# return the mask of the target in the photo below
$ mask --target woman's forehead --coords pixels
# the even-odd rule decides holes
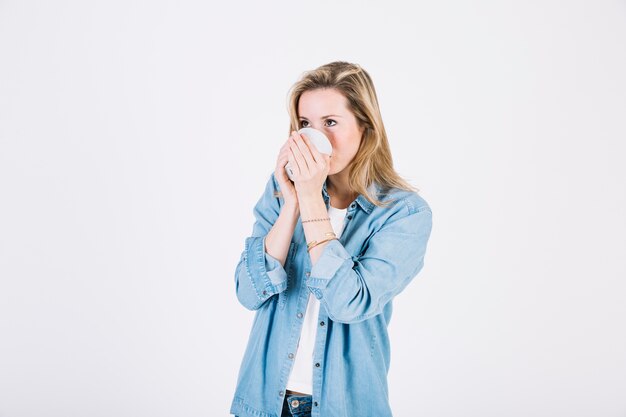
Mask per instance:
[[[300,117],[309,118],[324,118],[331,115],[336,117],[344,115],[349,111],[346,98],[339,92],[333,89],[320,89],[316,90],[310,90],[303,93],[300,98],[298,105],[298,113]]]

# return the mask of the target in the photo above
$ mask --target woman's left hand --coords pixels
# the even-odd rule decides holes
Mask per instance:
[[[294,184],[299,198],[303,196],[317,196],[321,195],[322,186],[326,180],[329,170],[330,160],[330,156],[325,154],[321,154],[309,140],[306,135],[293,131],[289,139],[290,151],[288,157],[289,162],[294,174]]]

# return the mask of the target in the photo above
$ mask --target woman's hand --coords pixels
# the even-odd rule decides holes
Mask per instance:
[[[323,185],[328,175],[329,169],[330,156],[319,152],[306,136],[293,131],[288,141],[289,149],[288,160],[293,173],[295,189],[298,196],[320,196]]]
[[[284,167],[287,163],[290,152],[289,143],[288,139],[281,148],[277,160],[274,175],[279,185],[284,201],[285,205],[295,208],[299,205],[294,185],[288,177]]]

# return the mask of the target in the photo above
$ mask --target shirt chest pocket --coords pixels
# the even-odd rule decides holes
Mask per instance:
[[[294,261],[297,246],[297,242],[291,241],[289,249],[285,263],[285,269],[287,276],[287,288],[283,291],[279,293],[278,305],[279,309],[283,310],[286,303],[287,295],[292,289],[295,282],[294,269],[295,268]]]

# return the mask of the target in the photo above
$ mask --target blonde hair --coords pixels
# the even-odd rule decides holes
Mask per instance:
[[[376,94],[372,80],[368,73],[357,64],[340,61],[336,61],[321,66],[313,70],[305,72],[299,81],[292,86],[289,92],[288,107],[290,122],[289,134],[300,129],[298,106],[301,95],[307,91],[318,89],[334,89],[341,93],[347,100],[349,108],[355,116],[360,127],[364,129],[360,145],[356,155],[346,168],[349,172],[348,185],[351,191],[361,194],[369,201],[379,207],[387,205],[391,202],[383,202],[369,192],[368,188],[372,182],[378,183],[382,189],[397,188],[409,191],[419,192],[419,190],[411,185],[398,174],[393,167],[393,163],[387,136],[381,115]]]

